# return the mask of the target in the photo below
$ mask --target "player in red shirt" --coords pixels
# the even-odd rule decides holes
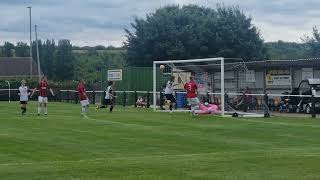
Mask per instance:
[[[44,110],[44,114],[47,115],[47,111],[48,95],[48,89],[52,95],[53,97],[54,95],[53,91],[50,87],[49,89],[47,78],[46,76],[43,76],[41,80],[38,84],[38,85],[33,91],[31,95],[31,97],[32,97],[34,93],[38,90],[38,100],[39,104],[38,109],[38,117],[41,113],[42,108]]]
[[[190,79],[190,81],[184,85],[184,89],[186,90],[187,94],[187,99],[189,104],[190,104],[191,108],[191,112],[194,116],[195,114],[195,110],[199,109],[199,106],[200,102],[197,96],[197,92],[198,88],[193,76],[191,76]]]
[[[82,79],[81,79],[78,84],[77,89],[79,97],[80,103],[81,103],[82,111],[81,115],[86,118],[87,118],[86,114],[89,106],[89,100],[86,93],[85,85],[85,81]]]

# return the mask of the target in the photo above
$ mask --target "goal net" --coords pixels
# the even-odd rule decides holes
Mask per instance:
[[[263,94],[254,94],[254,74],[247,67],[245,63],[242,59],[230,58],[224,58],[219,58],[195,59],[184,60],[154,61],[153,66],[153,106],[154,111],[169,111],[168,107],[172,103],[166,98],[165,89],[169,80],[174,79],[172,83],[173,94],[176,100],[176,104],[172,111],[189,111],[190,107],[190,104],[187,100],[184,88],[185,83],[189,82],[190,77],[193,76],[198,88],[198,98],[200,102],[198,110],[199,114],[215,114],[238,116],[248,116],[259,117],[265,116],[269,109],[263,101]],[[211,110],[207,111],[210,106]]]

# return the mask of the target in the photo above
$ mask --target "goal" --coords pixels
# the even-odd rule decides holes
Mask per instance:
[[[268,108],[265,106],[258,107],[256,104],[256,99],[262,99],[261,95],[258,97],[252,97],[252,95],[244,94],[245,91],[249,89],[254,89],[254,75],[247,67],[245,62],[240,58],[228,58],[220,57],[218,58],[195,59],[181,60],[155,61],[153,63],[153,104],[152,106],[154,111],[169,111],[166,107],[166,100],[164,96],[164,88],[168,80],[172,77],[174,77],[174,93],[177,101],[176,108],[172,111],[188,111],[188,104],[186,101],[186,96],[183,85],[189,81],[190,76],[193,76],[198,86],[198,97],[201,103],[212,104],[218,106],[219,110],[217,113],[223,116],[228,115],[232,115],[239,116],[237,115],[258,116],[263,115]],[[233,104],[239,104],[245,102],[238,99],[246,99],[249,95],[254,106],[250,106],[252,110],[251,113],[246,105],[244,110]]]

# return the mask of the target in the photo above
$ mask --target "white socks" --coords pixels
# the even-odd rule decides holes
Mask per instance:
[[[82,112],[83,114],[87,113],[88,109],[88,106],[83,106],[82,108]]]
[[[48,112],[47,107],[43,107],[43,108],[40,106],[38,108],[38,114],[41,114],[42,110],[43,109],[45,116]]]

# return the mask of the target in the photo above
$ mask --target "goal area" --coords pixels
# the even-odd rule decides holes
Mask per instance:
[[[215,112],[210,111],[209,114],[218,114],[224,116],[230,115],[232,116],[263,117],[270,112],[268,112],[268,107],[263,103],[263,94],[254,94],[251,90],[253,87],[254,75],[247,67],[245,62],[240,58],[229,58],[220,57],[216,58],[196,59],[181,60],[153,61],[153,100],[152,107],[154,111],[172,112],[168,108],[168,104],[171,104],[169,100],[165,98],[165,88],[169,80],[173,78],[174,80],[172,86],[176,100],[176,104],[172,111],[185,112],[189,112],[190,106],[187,100],[184,88],[185,83],[189,82],[191,76],[193,77],[198,87],[198,98],[201,106],[211,106],[216,108]],[[256,104],[259,98],[260,104]],[[199,111],[201,114],[206,112]],[[255,105],[250,105],[252,103]]]

